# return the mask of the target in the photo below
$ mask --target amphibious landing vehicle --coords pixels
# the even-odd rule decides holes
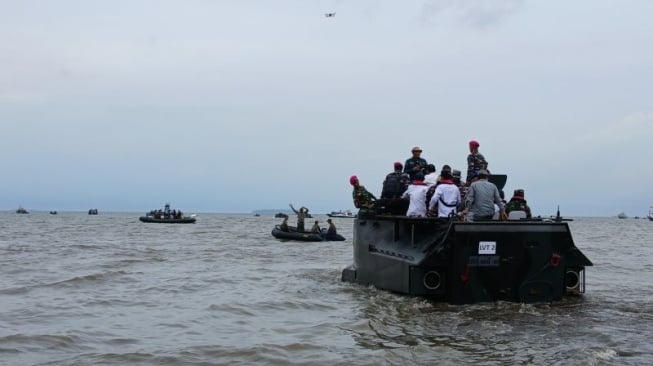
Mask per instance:
[[[513,221],[462,222],[452,219],[430,218],[415,218],[379,215],[375,217],[355,219],[353,239],[353,264],[342,271],[342,280],[364,284],[399,293],[422,296],[435,300],[458,304],[494,301],[498,300],[529,303],[558,300],[567,295],[577,295],[585,292],[585,267],[593,264],[574,244],[567,222]]]
[[[529,303],[554,301],[569,295],[578,295],[585,292],[585,266],[592,266],[591,262],[575,245],[567,222],[560,220],[535,220],[481,221],[469,222],[459,221],[453,216],[449,218],[417,218],[388,214],[360,214],[354,221],[353,236],[353,264],[342,271],[342,280],[367,285],[372,285],[380,289],[457,304],[498,301],[505,301]]]

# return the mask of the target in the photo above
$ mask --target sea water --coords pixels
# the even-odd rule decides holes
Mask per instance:
[[[543,305],[502,302],[453,306],[340,281],[341,270],[352,262],[352,218],[333,219],[346,241],[309,243],[276,240],[269,232],[281,220],[270,216],[201,214],[196,224],[180,225],[140,223],[137,214],[119,213],[90,216],[85,213],[32,213],[25,215],[0,212],[0,365],[421,365],[507,365],[640,365],[653,363],[653,223],[646,220],[606,218],[577,218],[569,223],[575,243],[595,265],[586,269],[586,294]],[[323,223],[327,217],[315,216]]]

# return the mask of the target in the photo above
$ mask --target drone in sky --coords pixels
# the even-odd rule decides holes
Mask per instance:
[[[325,17],[335,17],[336,13],[334,12],[330,13],[325,13]]]

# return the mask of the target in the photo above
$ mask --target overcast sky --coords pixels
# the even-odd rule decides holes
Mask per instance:
[[[305,205],[316,213],[353,208],[349,176],[355,173],[369,190],[380,196],[382,181],[396,161],[405,161],[416,144],[424,149],[423,157],[440,168],[444,163],[465,171],[469,139],[477,139],[492,172],[508,174],[505,196],[522,187],[535,215],[554,215],[557,204],[566,216],[614,216],[620,212],[644,217],[653,201],[653,165],[650,161],[653,128],[653,0],[500,1],[283,0],[273,1],[243,0],[98,0],[0,1],[0,209],[57,210],[146,211],[168,203],[187,212],[245,212]]]

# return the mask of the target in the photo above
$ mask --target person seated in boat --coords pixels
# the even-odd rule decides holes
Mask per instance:
[[[327,235],[335,235],[337,234],[337,230],[335,225],[332,220],[333,219],[327,219],[328,227],[327,231]]]
[[[328,227],[326,231],[325,239],[328,240],[341,240],[338,235],[337,230],[335,225],[331,219],[327,219]]]
[[[317,220],[316,220],[313,225],[311,229],[311,233],[321,233],[321,229]]]
[[[288,216],[285,216],[283,219],[282,223],[279,226],[280,230],[285,232],[289,232],[288,221]]]
[[[524,189],[518,189],[514,191],[513,197],[510,200],[505,207],[505,211],[508,216],[511,211],[524,211],[527,219],[532,218],[531,210],[526,201],[524,197]]]
[[[375,196],[371,193],[367,191],[365,187],[361,185],[357,176],[355,175],[350,177],[350,183],[353,187],[352,195],[355,207],[359,209],[359,218],[363,215],[374,215],[375,213],[376,202],[377,200]]]

